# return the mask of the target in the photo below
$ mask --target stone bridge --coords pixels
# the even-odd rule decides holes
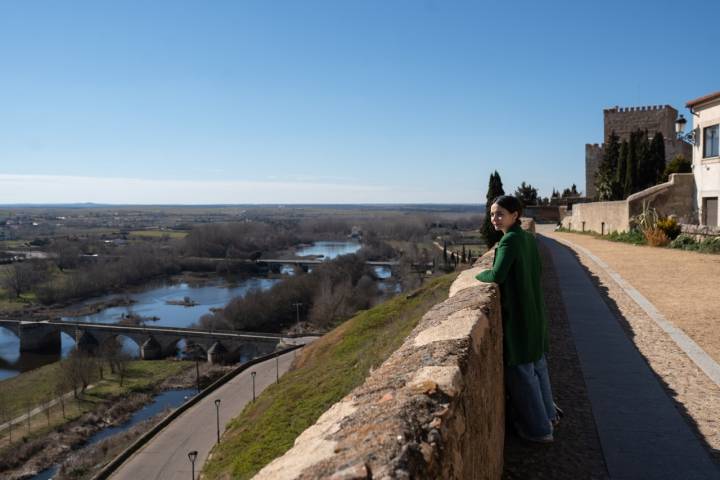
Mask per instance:
[[[183,328],[151,326],[135,326],[54,320],[36,321],[26,321],[7,319],[1,319],[0,326],[9,330],[20,338],[20,352],[59,353],[61,346],[61,333],[65,333],[73,338],[80,349],[93,352],[111,339],[121,336],[127,337],[137,344],[142,359],[155,359],[175,355],[179,341],[184,339],[189,344],[194,345],[206,355],[209,362],[214,363],[235,360],[242,356],[254,357],[274,351],[284,337],[277,334],[255,333],[231,331],[209,331]]]

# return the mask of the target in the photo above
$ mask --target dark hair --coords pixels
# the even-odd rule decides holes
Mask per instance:
[[[497,197],[493,200],[492,204],[496,204],[501,207],[512,213],[518,212],[518,216],[516,220],[515,225],[521,225],[520,217],[522,216],[523,206],[522,202],[518,198],[514,196],[506,195],[502,195]]]

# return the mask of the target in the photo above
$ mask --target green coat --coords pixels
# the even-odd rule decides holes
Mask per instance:
[[[500,287],[504,345],[504,360],[506,365],[515,365],[533,362],[539,359],[549,348],[547,319],[540,279],[541,273],[541,263],[536,240],[532,234],[515,225],[500,240],[496,250],[492,269],[483,271],[475,277],[482,282],[496,282]]]

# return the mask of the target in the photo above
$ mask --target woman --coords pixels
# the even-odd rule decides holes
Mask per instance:
[[[515,427],[520,437],[530,441],[546,443],[553,441],[553,426],[557,421],[557,414],[552,395],[545,355],[548,351],[548,332],[546,312],[540,283],[541,263],[535,237],[520,227],[522,205],[518,199],[512,196],[500,196],[494,200],[490,210],[491,221],[495,229],[505,233],[497,245],[492,269],[481,272],[475,278],[482,282],[493,282],[499,284],[503,325],[505,377],[506,388],[517,417]]]

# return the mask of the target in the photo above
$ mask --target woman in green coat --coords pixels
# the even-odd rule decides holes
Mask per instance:
[[[500,291],[503,331],[505,376],[505,385],[517,417],[515,425],[519,435],[526,440],[538,442],[553,442],[553,426],[557,421],[557,414],[552,395],[545,355],[548,351],[548,332],[547,319],[540,281],[541,262],[535,237],[520,227],[522,205],[518,199],[512,196],[500,196],[494,200],[490,210],[491,221],[495,229],[505,233],[497,245],[492,269],[481,272],[476,277],[479,281],[498,283]]]

